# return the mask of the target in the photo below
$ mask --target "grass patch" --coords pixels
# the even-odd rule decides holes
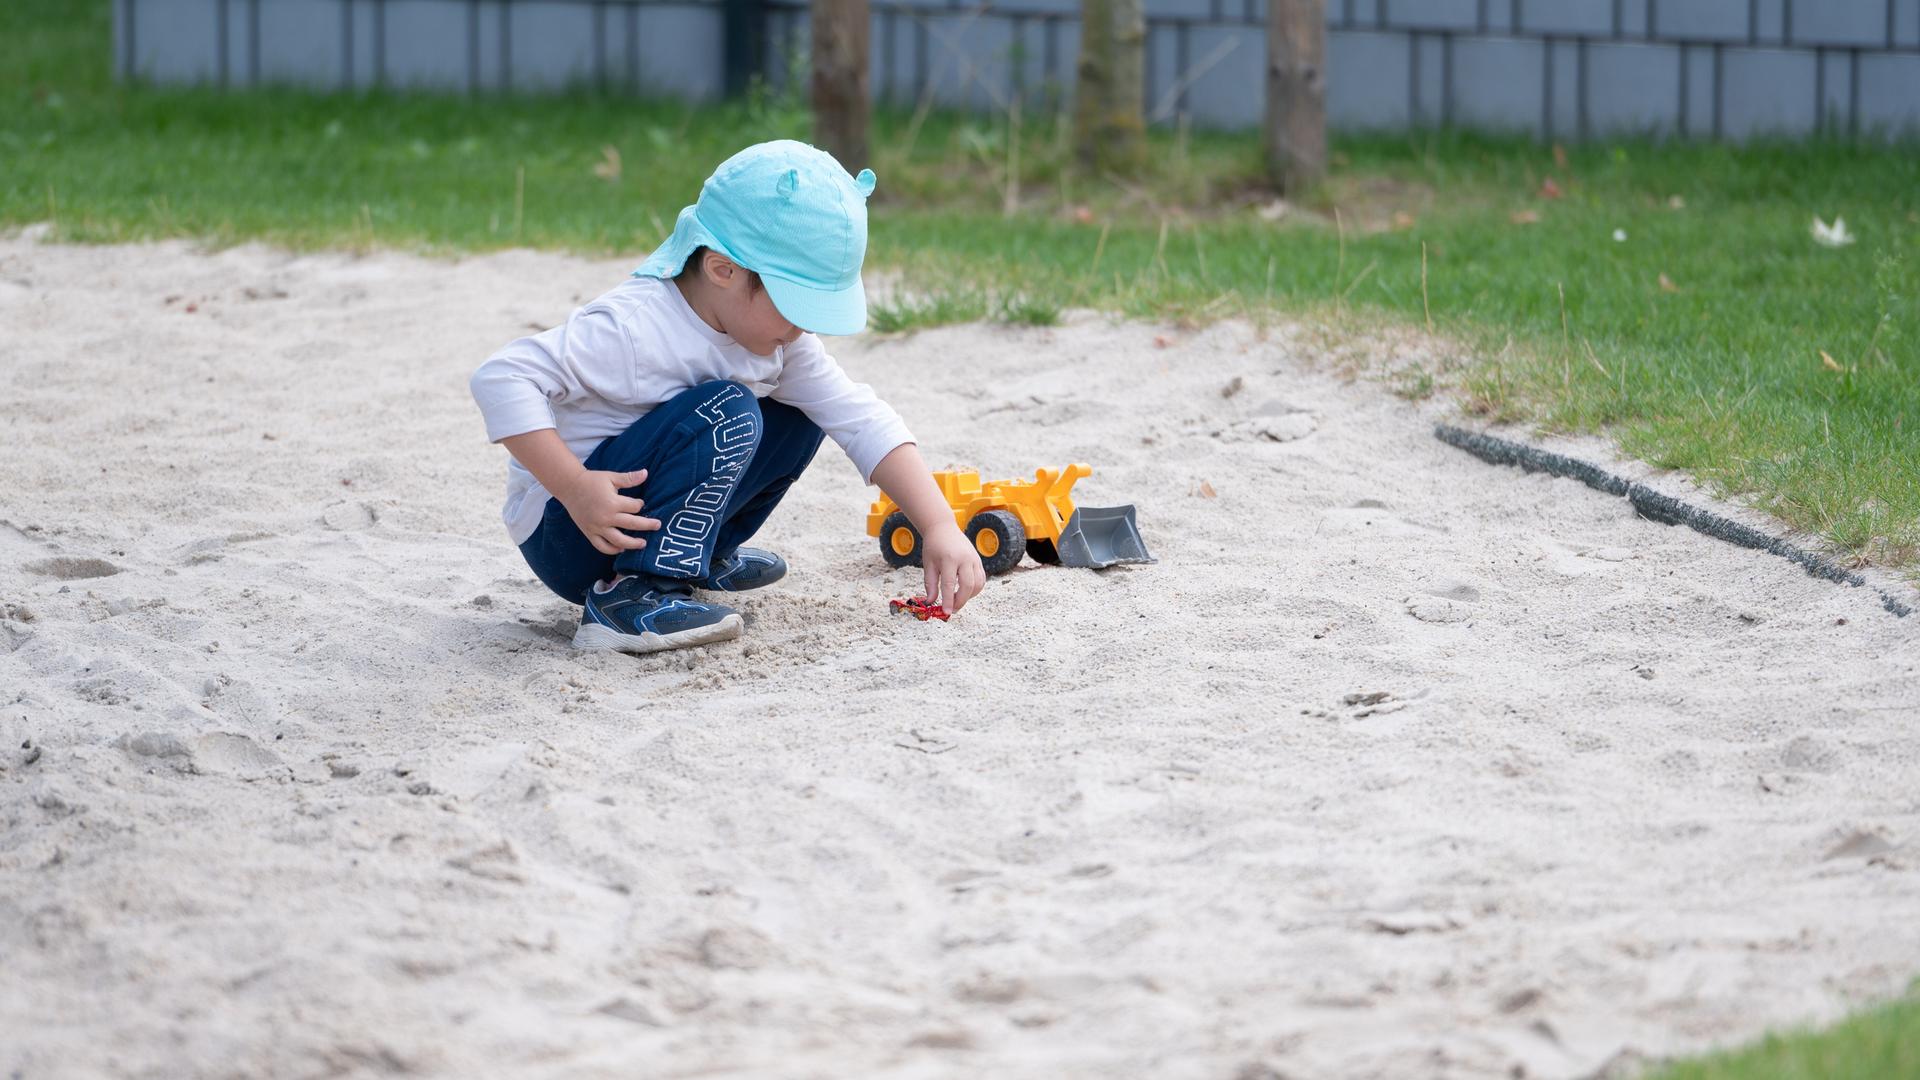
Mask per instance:
[[[1452,389],[1480,416],[1613,434],[1629,452],[1754,501],[1860,561],[1912,563],[1920,536],[1920,384],[1920,155],[1914,146],[1831,141],[1734,147],[1626,142],[1566,148],[1456,133],[1337,139],[1331,180],[1304,205],[1278,205],[1261,185],[1259,144],[1251,134],[1156,132],[1149,173],[1133,180],[1080,176],[1072,169],[1063,116],[974,116],[882,110],[874,121],[876,193],[869,265],[895,273],[912,299],[875,307],[875,327],[894,331],[976,318],[1046,326],[1067,306],[1194,322],[1283,311],[1386,317],[1463,349],[1473,361],[1459,378],[1427,368],[1394,379],[1410,398]],[[186,235],[215,245],[258,239],[297,248],[391,246],[446,254],[523,245],[638,256],[658,242],[715,162],[752,140],[807,136],[810,118],[795,99],[765,93],[707,108],[578,94],[549,98],[169,90],[112,86],[106,0],[12,0],[0,15],[0,227],[52,220],[61,240],[105,243]],[[1807,234],[1813,215],[1844,215],[1858,243],[1831,250]]]
[[[995,296],[985,286],[953,286],[916,293],[869,304],[869,328],[882,333],[899,333],[964,322],[987,321],[1008,325],[1035,327],[1057,326],[1061,320],[1062,306],[1053,299],[1022,294]]]
[[[1033,327],[1049,327],[1059,325],[1061,318],[1061,305],[1049,299],[1021,294],[1002,298],[996,306],[994,317],[996,321],[1010,325]]]
[[[985,291],[977,289],[951,289],[872,304],[869,308],[869,324],[873,330],[883,333],[897,333],[962,322],[976,321],[985,318],[989,307]]]
[[[1854,1015],[1826,1031],[1773,1034],[1750,1046],[1673,1064],[1651,1073],[1646,1080],[1881,1080],[1885,1078],[1920,1076],[1920,998],[1911,997]]]

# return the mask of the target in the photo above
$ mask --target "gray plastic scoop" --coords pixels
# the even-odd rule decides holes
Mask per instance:
[[[1114,507],[1077,507],[1061,535],[1058,550],[1060,562],[1069,567],[1102,568],[1121,563],[1152,563],[1157,561],[1147,550],[1137,525],[1134,506],[1127,505]]]

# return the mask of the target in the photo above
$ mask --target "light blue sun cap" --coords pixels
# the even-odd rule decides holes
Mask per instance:
[[[830,154],[795,140],[779,140],[752,145],[722,162],[704,184],[697,202],[681,210],[671,237],[648,257],[633,275],[669,278],[678,275],[695,249],[706,246],[759,275],[779,312],[800,329],[820,334],[843,335],[863,331],[868,315],[860,273],[867,243],[866,199],[875,188],[875,175],[869,168],[852,177]]]

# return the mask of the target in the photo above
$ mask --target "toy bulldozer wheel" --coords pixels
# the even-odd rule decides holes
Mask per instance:
[[[986,573],[990,575],[1005,573],[1018,564],[1026,550],[1026,536],[1024,528],[1016,515],[1004,510],[984,510],[974,516],[967,524],[966,534],[981,558]]]
[[[903,511],[896,511],[883,520],[879,535],[879,543],[882,555],[888,565],[894,567],[917,566],[921,564],[922,538]]]

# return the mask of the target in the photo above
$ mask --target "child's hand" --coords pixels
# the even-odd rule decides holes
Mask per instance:
[[[925,576],[925,594],[929,602],[937,604],[952,612],[958,612],[967,601],[983,590],[986,576],[978,553],[957,526],[950,526],[923,536],[922,563]]]
[[[648,542],[621,530],[654,531],[662,526],[658,519],[638,516],[645,504],[643,500],[622,495],[620,491],[640,486],[649,473],[644,469],[630,472],[583,471],[564,491],[554,491],[553,496],[561,501],[576,525],[598,552],[615,556],[622,550],[644,549]]]

